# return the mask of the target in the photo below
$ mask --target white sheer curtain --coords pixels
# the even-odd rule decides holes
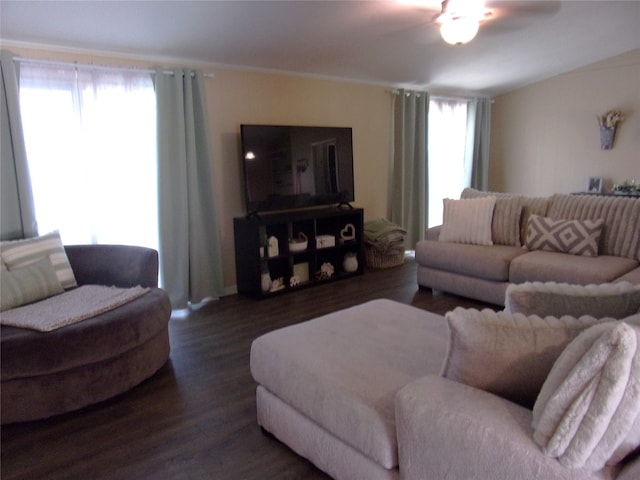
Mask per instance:
[[[462,190],[470,185],[472,166],[472,157],[465,154],[466,150],[468,129],[467,112],[469,102],[465,99],[448,99],[431,97],[429,109],[428,154],[429,158],[428,171],[429,184],[428,189],[428,227],[440,225],[443,219],[443,198],[459,198]],[[473,131],[468,133],[473,136]]]
[[[156,142],[156,110],[154,86],[149,73],[41,64],[23,63],[20,68],[20,103],[39,234],[59,229],[64,243],[111,243],[139,245],[158,249],[157,167]]]

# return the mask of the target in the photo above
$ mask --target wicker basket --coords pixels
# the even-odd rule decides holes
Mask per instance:
[[[365,245],[365,255],[366,265],[371,268],[387,268],[402,265],[404,261],[404,249],[395,254],[382,254],[374,247],[370,245]]]

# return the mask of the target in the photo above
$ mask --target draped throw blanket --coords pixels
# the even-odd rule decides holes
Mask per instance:
[[[5,311],[0,313],[0,324],[14,327],[31,329],[43,332],[51,331],[69,325],[88,319],[123,305],[147,293],[150,289],[138,286],[131,288],[122,288],[94,285],[85,285],[42,301]]]

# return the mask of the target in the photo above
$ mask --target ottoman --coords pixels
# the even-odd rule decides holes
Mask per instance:
[[[444,317],[389,300],[380,299],[268,333],[254,341],[251,348],[251,372],[257,383],[257,419],[260,426],[334,478],[373,480],[399,478],[398,455],[394,410],[396,393],[404,386],[428,374],[438,374],[446,348],[447,329]]]

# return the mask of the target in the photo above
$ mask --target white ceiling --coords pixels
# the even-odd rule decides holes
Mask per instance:
[[[640,1],[605,0],[601,1],[485,1],[486,5],[494,9],[491,19],[483,24],[476,38],[464,47],[444,44],[431,20],[439,10],[439,0],[333,1],[65,1],[0,0],[0,36],[5,46],[46,46],[99,52],[186,64],[235,66],[287,72],[385,85],[430,89],[437,92],[459,93],[466,92],[495,95],[640,47]]]

